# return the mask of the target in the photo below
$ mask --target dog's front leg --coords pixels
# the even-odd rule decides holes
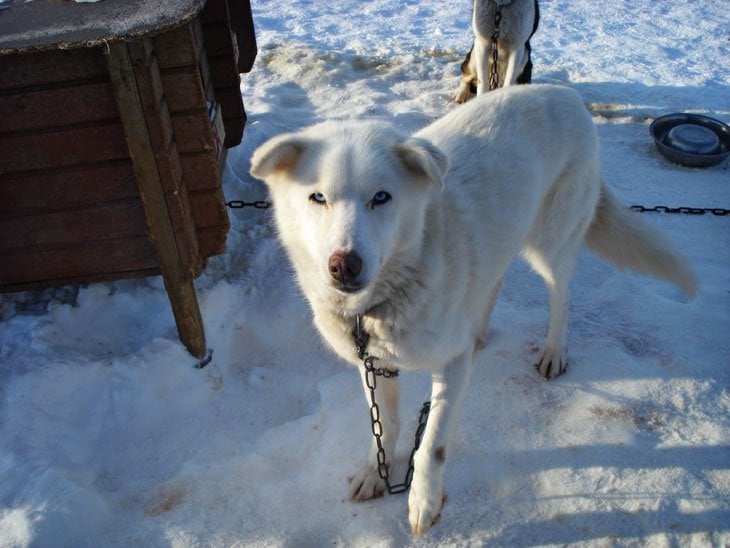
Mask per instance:
[[[476,39],[474,45],[473,53],[474,65],[476,69],[477,85],[477,95],[481,95],[489,91],[489,67],[491,63],[491,56],[492,46],[484,40]]]
[[[443,489],[444,467],[448,452],[448,446],[452,431],[456,428],[461,412],[462,406],[472,367],[472,351],[470,350],[449,363],[443,371],[433,375],[431,410],[421,444],[415,455],[414,464],[415,468],[408,501],[409,520],[414,536],[419,536],[438,520],[445,498]]]
[[[385,452],[387,470],[392,471],[394,459],[395,446],[399,432],[399,390],[397,378],[380,376],[376,378],[375,402],[378,408],[377,412],[373,411],[371,404],[371,394],[364,367],[359,367],[365,392],[366,400],[372,416],[376,412],[382,428],[381,444]],[[371,452],[350,481],[350,497],[355,500],[365,500],[380,496],[385,492],[385,481],[379,476],[377,455],[378,451],[377,443],[373,436]]]
[[[503,85],[504,87],[516,84],[521,69],[524,68],[526,53],[524,46],[516,46],[509,51],[505,77]]]

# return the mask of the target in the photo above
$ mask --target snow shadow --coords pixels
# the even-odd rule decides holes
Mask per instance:
[[[724,525],[730,522],[730,510],[711,510],[694,513],[683,512],[673,503],[669,508],[665,507],[655,510],[629,512],[620,510],[605,512],[590,512],[570,514],[560,514],[551,519],[537,521],[533,520],[514,524],[509,526],[490,542],[497,546],[519,545],[523,546],[540,545],[561,545],[573,543],[584,543],[599,539],[611,539],[615,542],[634,538],[644,539],[653,534],[674,534],[707,533],[709,537],[704,540],[711,543],[710,535],[722,529]]]
[[[241,145],[229,150],[228,164],[229,170],[240,178],[247,178],[250,165],[250,158],[253,151],[270,138],[281,133],[298,130],[311,125],[318,121],[315,107],[310,100],[307,91],[294,81],[285,81],[268,89],[267,93],[256,97],[256,108],[254,112],[249,106],[244,138]]]
[[[647,85],[640,82],[573,82],[566,71],[537,74],[534,83],[552,83],[566,85],[578,91],[586,102],[588,109],[601,121],[612,123],[649,123],[656,117],[674,112],[687,112],[700,113],[724,119],[730,118],[730,108],[721,98],[727,94],[727,87],[715,82],[708,82],[702,86],[677,86],[665,85],[657,86]]]
[[[681,468],[697,474],[702,474],[710,470],[721,470],[727,467],[730,445],[666,447],[658,447],[637,439],[635,444],[630,445],[626,444],[574,445],[556,448],[520,450],[504,456],[519,469],[521,474],[530,474],[559,468],[570,467],[575,469],[596,467],[618,469],[648,470]]]

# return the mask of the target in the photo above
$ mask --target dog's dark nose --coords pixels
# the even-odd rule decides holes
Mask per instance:
[[[331,255],[328,262],[328,266],[330,274],[333,279],[341,284],[352,284],[358,277],[362,270],[362,260],[356,252],[352,251],[348,252],[338,251]]]

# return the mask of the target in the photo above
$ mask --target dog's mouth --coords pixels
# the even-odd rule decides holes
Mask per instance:
[[[359,292],[365,288],[365,285],[357,283],[351,282],[341,282],[333,281],[332,286],[339,291],[348,294],[354,294]]]

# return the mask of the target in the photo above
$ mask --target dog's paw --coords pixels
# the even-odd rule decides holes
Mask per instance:
[[[441,490],[420,490],[412,486],[409,494],[408,505],[408,515],[409,521],[412,531],[414,537],[419,537],[439,520],[443,506],[447,498]]]
[[[470,90],[468,86],[464,87],[462,85],[457,92],[454,97],[454,102],[459,103],[457,104],[462,104],[466,102],[471,99],[473,95]]]
[[[377,466],[370,462],[365,462],[360,467],[352,478],[350,478],[349,492],[351,500],[362,501],[382,496],[385,492],[386,488],[384,480],[380,476],[378,472]]]
[[[567,353],[565,349],[555,350],[546,348],[541,359],[535,366],[541,376],[547,379],[553,379],[566,371],[567,367]]]

